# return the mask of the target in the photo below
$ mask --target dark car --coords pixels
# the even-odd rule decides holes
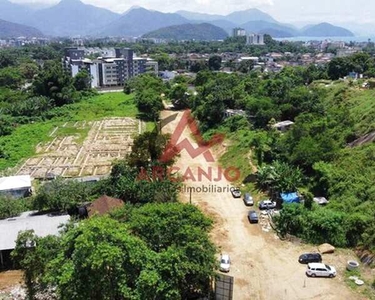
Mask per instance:
[[[249,193],[247,193],[244,195],[244,199],[243,199],[246,206],[252,206],[254,205],[254,201],[252,197]]]
[[[255,211],[251,210],[253,211],[249,211],[248,216],[249,222],[252,223],[258,223],[258,216],[256,212],[257,211]]]
[[[232,189],[231,187],[231,192],[233,197],[236,198],[240,198],[241,196],[241,192],[239,188],[235,187],[233,187]]]
[[[300,262],[298,263],[305,264],[317,262],[315,263],[321,263],[322,261],[322,256],[318,253],[305,253],[300,256],[298,261]]]

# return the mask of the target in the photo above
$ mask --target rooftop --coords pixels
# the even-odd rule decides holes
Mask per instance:
[[[0,250],[10,250],[14,249],[16,244],[16,240],[20,231],[33,230],[37,236],[44,237],[51,235],[59,235],[60,225],[65,224],[70,220],[70,215],[55,215],[49,214],[41,215],[37,215],[35,211],[30,211],[22,214],[18,217],[0,220]]]
[[[277,128],[290,126],[294,124],[294,122],[287,120],[285,121],[284,121],[274,124],[273,127]]]
[[[0,178],[0,191],[6,191],[18,189],[27,188],[31,188],[31,177],[28,175],[21,175],[23,176],[18,176],[4,177]]]

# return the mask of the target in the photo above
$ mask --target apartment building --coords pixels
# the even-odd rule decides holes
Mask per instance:
[[[233,28],[232,32],[232,36],[235,37],[247,36],[246,35],[246,30],[242,28],[240,28],[236,27],[238,28]]]
[[[247,36],[247,39],[246,44],[249,45],[265,45],[264,40],[264,34],[251,34]]]
[[[85,69],[88,71],[91,76],[91,84],[92,88],[119,86],[123,86],[125,82],[133,77],[146,73],[151,73],[158,74],[158,63],[150,58],[136,57],[132,49],[126,48],[115,48],[115,57],[99,57],[93,60],[85,58],[85,50],[76,48],[67,48],[65,51],[65,55],[63,61],[64,68],[74,77],[80,70]]]

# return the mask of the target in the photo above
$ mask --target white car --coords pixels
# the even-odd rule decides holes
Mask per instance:
[[[221,257],[220,262],[220,271],[225,272],[229,272],[230,270],[230,259],[229,255],[225,254],[224,253]]]
[[[259,203],[259,208],[260,210],[271,209],[275,209],[276,207],[276,202],[274,201],[268,200],[264,200]]]
[[[307,266],[306,275],[312,277],[328,277],[332,278],[336,276],[337,274],[336,269],[332,266],[327,265],[322,263],[309,263]]]

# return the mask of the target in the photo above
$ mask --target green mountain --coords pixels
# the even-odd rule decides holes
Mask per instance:
[[[102,27],[118,18],[120,15],[105,9],[96,7],[92,5],[85,4],[78,0],[62,0],[57,5],[37,11],[31,16],[31,21],[27,23],[41,30],[45,33],[55,36],[63,36],[86,35]]]
[[[176,25],[163,28],[148,33],[142,36],[148,38],[157,38],[173,40],[204,40],[208,41],[213,40],[220,40],[224,39],[229,36],[223,29],[208,23],[202,23],[200,24],[188,24]]]
[[[44,35],[37,29],[32,27],[19,24],[2,20],[0,18],[0,38],[23,37],[41,37]]]
[[[297,36],[299,35],[299,31],[287,25],[279,23],[273,23],[265,21],[251,21],[241,25],[240,27],[244,28],[248,33],[259,33],[268,34],[276,38],[280,38]]]
[[[169,26],[176,25],[184,24],[189,22],[188,20],[177,14],[173,13],[164,13],[156,11],[153,11],[142,8],[134,8],[124,14],[118,19],[107,26],[101,31],[100,35],[117,36],[140,36],[154,30]]]
[[[319,23],[321,24],[307,26],[302,30],[301,34],[302,36],[317,37],[347,37],[354,36],[354,34],[350,31],[342,27],[331,25],[333,24],[325,23]]]
[[[273,17],[268,14],[263,12],[258,9],[249,9],[247,10],[234,12],[224,17],[225,20],[238,24],[241,24],[246,23],[252,21],[263,21],[273,23],[277,23],[277,22]]]

